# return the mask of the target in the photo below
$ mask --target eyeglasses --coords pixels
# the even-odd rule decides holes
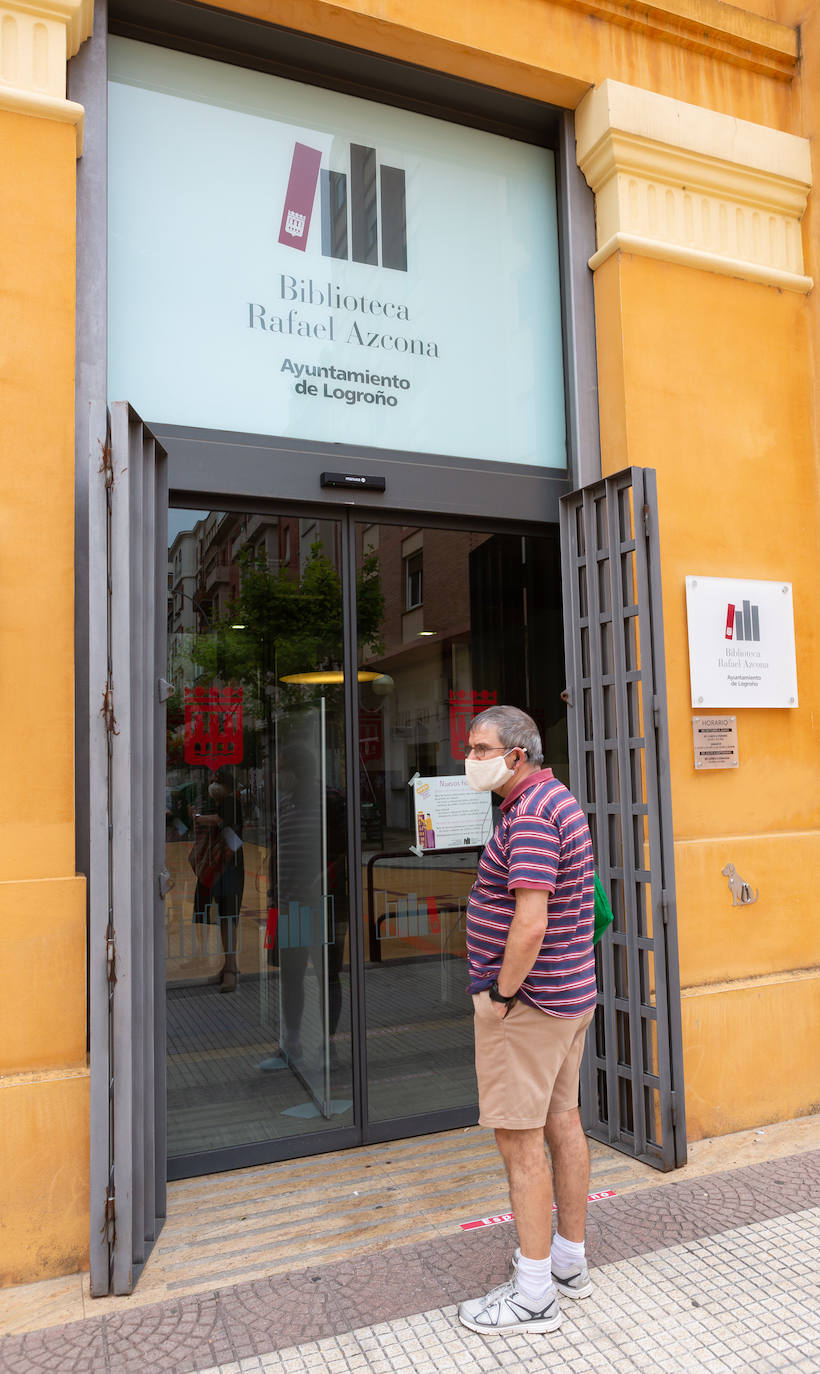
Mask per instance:
[[[488,746],[481,744],[473,746],[465,745],[464,752],[464,757],[468,759],[471,755],[480,761],[492,754],[501,753],[510,753],[513,749],[520,748],[526,756],[527,750],[521,746],[515,745],[507,747],[502,745],[498,746]]]

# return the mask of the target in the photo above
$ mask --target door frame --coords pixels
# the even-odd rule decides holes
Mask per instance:
[[[593,280],[587,264],[595,248],[594,198],[576,164],[574,114],[515,94],[226,12],[175,0],[94,0],[93,34],[68,65],[68,94],[85,108],[86,147],[77,167],[76,345],[75,394],[75,768],[76,868],[92,881],[104,881],[90,836],[92,800],[98,781],[93,740],[100,705],[90,669],[92,587],[100,572],[89,535],[89,512],[106,435],[100,419],[107,405],[107,261],[108,97],[107,82],[109,10],[118,33],[235,63],[476,127],[524,141],[546,144],[555,151],[567,436],[567,473],[555,474],[542,517],[546,521],[561,492],[601,476]],[[468,500],[458,490],[470,491],[479,473],[476,465],[449,459],[457,507],[440,524],[455,528]],[[486,508],[507,512],[508,486],[501,463],[494,474],[496,498]],[[320,1141],[303,1140],[305,1155],[334,1148],[329,1135]],[[437,510],[416,508],[407,513],[431,526],[438,524]],[[99,952],[89,943],[90,984],[99,976]],[[394,505],[371,513],[383,522],[402,516]],[[97,1239],[97,1199],[92,1195],[92,1247]],[[370,1140],[390,1138],[384,1125],[371,1129]],[[493,528],[523,528],[502,519]],[[407,1124],[405,1135],[430,1128]],[[364,516],[371,507],[356,501],[356,510]],[[314,486],[310,496],[328,512]],[[127,26],[137,18],[143,24],[139,31]],[[350,719],[349,728],[356,736],[357,719]],[[383,455],[361,455],[381,463]],[[429,467],[437,460],[422,456]]]

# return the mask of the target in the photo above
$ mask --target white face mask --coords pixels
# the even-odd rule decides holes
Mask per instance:
[[[465,759],[465,772],[467,781],[471,789],[478,792],[489,791],[496,791],[514,776],[514,769],[507,768],[506,761],[507,754],[513,751],[508,749],[507,753],[494,758],[480,760],[469,758]]]

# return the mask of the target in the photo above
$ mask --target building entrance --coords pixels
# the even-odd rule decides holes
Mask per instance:
[[[539,533],[386,519],[261,505],[248,509],[171,510],[169,519],[168,700],[166,803],[166,962],[168,1157],[172,1177],[466,1124],[476,1119],[470,1000],[466,993],[465,913],[478,856],[492,824],[491,799],[469,792],[463,780],[464,747],[470,718],[489,703],[509,701],[527,708],[542,729],[548,762],[568,782],[558,527],[543,525]]]

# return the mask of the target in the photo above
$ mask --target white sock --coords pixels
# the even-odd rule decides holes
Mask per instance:
[[[549,1255],[545,1260],[532,1260],[521,1255],[519,1250],[517,1261],[517,1277],[516,1286],[523,1296],[534,1302],[545,1305],[551,1289],[553,1288]]]
[[[556,1232],[552,1240],[551,1257],[552,1263],[558,1270],[573,1267],[581,1267],[585,1262],[585,1247],[583,1242],[576,1242],[568,1241]]]

